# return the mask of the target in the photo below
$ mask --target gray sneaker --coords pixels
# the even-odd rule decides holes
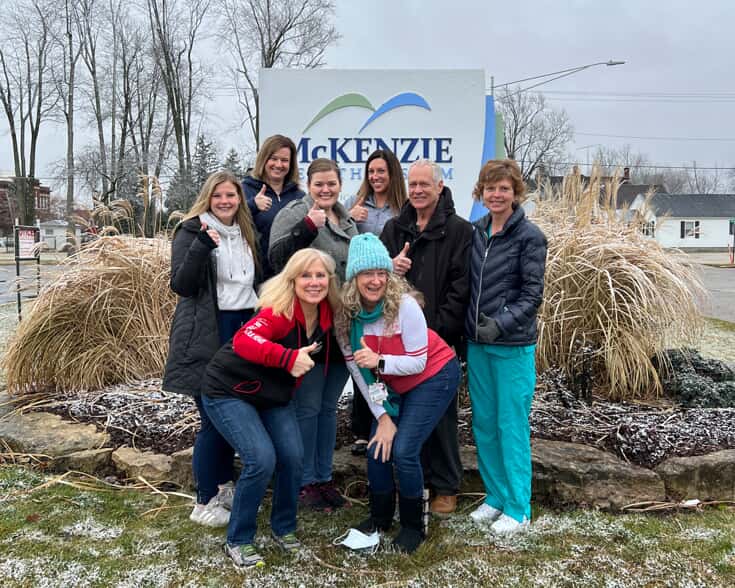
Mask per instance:
[[[289,553],[297,553],[302,547],[301,543],[293,532],[290,533],[287,533],[281,536],[278,536],[273,533],[271,533],[273,539],[277,546],[283,551]]]
[[[232,560],[237,569],[247,569],[257,567],[263,567],[265,564],[262,557],[255,549],[252,544],[236,545],[231,545],[226,543],[224,547],[225,552]]]

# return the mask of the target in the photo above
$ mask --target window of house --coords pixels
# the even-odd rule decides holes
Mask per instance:
[[[644,236],[651,237],[655,237],[655,221],[646,221],[641,227],[641,231]]]
[[[53,236],[54,232],[52,228],[45,228],[44,230],[44,234],[47,236]]]
[[[700,221],[696,220],[684,220],[680,222],[680,239],[689,239],[691,238],[696,239],[700,239]]]

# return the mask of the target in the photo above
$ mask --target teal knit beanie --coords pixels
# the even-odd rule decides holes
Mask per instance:
[[[372,233],[366,233],[355,236],[350,240],[346,272],[346,279],[349,281],[356,275],[363,271],[380,269],[392,272],[393,268],[392,260],[386,248],[377,236]]]

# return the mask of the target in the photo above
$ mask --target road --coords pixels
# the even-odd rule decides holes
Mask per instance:
[[[14,263],[7,265],[0,265],[0,304],[4,304],[10,302],[15,302],[17,298],[16,289],[16,268]],[[22,262],[20,276],[21,293],[23,301],[33,298],[36,295],[37,265],[31,262]],[[58,265],[47,265],[45,264],[40,266],[41,274],[41,283],[43,284],[57,274],[60,266]]]
[[[702,312],[706,316],[711,317],[735,323],[735,268],[724,268],[712,267],[701,265],[703,282],[710,295],[709,300],[704,303],[700,308]]]

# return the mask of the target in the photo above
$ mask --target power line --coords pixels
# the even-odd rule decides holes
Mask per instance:
[[[596,137],[617,138],[629,139],[652,140],[685,141],[721,142],[735,142],[735,137],[692,137],[662,136],[643,136],[621,135],[598,133],[593,133],[575,132],[575,135]]]

